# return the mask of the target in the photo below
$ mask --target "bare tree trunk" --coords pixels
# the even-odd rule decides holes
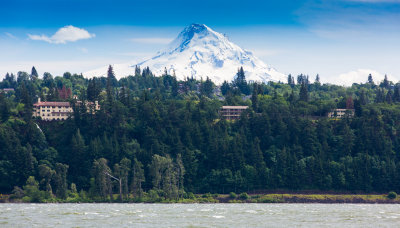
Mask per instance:
[[[122,186],[121,177],[119,180],[119,190],[120,194],[119,199],[121,203],[122,201]]]

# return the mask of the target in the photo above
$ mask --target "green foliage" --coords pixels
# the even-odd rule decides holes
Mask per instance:
[[[388,193],[387,198],[392,199],[396,199],[397,197],[397,193],[393,191],[392,191]]]
[[[246,82],[244,69],[240,68],[234,81],[223,83],[220,88],[210,80],[200,81],[190,78],[180,81],[167,73],[160,77],[155,77],[148,68],[135,70],[135,75],[117,80],[110,67],[107,77],[86,79],[79,75],[66,72],[62,77],[44,73],[43,79],[32,77],[24,72],[19,72],[17,78],[9,74],[0,84],[0,88],[13,87],[16,93],[0,93],[0,192],[11,193],[14,186],[27,186],[23,192],[15,189],[15,198],[24,198],[28,201],[53,201],[53,194],[62,202],[110,201],[119,191],[119,181],[110,177],[107,173],[120,180],[124,201],[135,201],[169,202],[183,200],[199,200],[193,195],[185,192],[223,194],[231,192],[277,189],[299,190],[303,189],[376,192],[400,191],[400,185],[397,180],[400,175],[400,85],[387,81],[375,86],[371,75],[370,82],[345,87],[314,82],[310,84],[306,75],[288,77],[288,84],[271,82],[267,83]],[[101,110],[94,113],[88,112],[83,108],[75,107],[73,117],[65,121],[47,122],[32,118],[32,106],[38,97],[49,100],[58,100],[57,91],[63,87],[72,89],[72,93],[81,99],[100,102]],[[236,121],[226,121],[217,113],[222,105],[245,105],[251,107]],[[353,108],[356,116],[347,115],[343,118],[328,118],[327,114],[337,108]],[[31,175],[38,181],[38,185],[24,183]],[[215,200],[211,194],[206,194],[201,200],[208,202]]]
[[[248,194],[245,192],[244,192],[240,194],[239,197],[240,199],[245,200],[249,199],[250,198]]]
[[[234,199],[238,198],[237,197],[237,194],[233,192],[230,192],[229,194],[229,198]]]
[[[27,179],[26,184],[23,188],[24,188],[24,191],[25,197],[23,197],[23,201],[28,202],[38,203],[43,202],[47,198],[49,198],[49,196],[46,192],[39,190],[39,184],[32,175]]]

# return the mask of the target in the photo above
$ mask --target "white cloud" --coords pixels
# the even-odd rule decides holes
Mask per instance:
[[[167,44],[169,43],[174,39],[170,38],[164,38],[158,37],[160,38],[154,37],[150,37],[146,38],[134,38],[129,40],[136,43],[154,44]]]
[[[60,28],[53,36],[49,37],[45,35],[34,35],[28,34],[28,37],[32,40],[39,40],[44,41],[49,43],[60,44],[64,44],[68,42],[74,42],[83,39],[89,39],[95,37],[95,34],[90,34],[87,30],[75,27],[71,25]]]
[[[351,86],[354,83],[363,83],[367,82],[368,76],[370,74],[371,74],[375,83],[379,83],[379,82],[383,81],[385,74],[383,74],[374,70],[368,69],[359,69],[357,70],[356,70],[340,74],[334,81],[330,82],[334,84],[339,84],[347,86]],[[387,75],[387,76],[390,81],[397,82],[397,80],[391,75]]]
[[[3,33],[8,37],[12,39],[17,39],[17,37],[12,34],[8,32]]]
[[[18,71],[23,71],[30,72],[33,65],[37,70],[40,76],[45,72],[50,72],[54,76],[61,75],[65,72],[78,73],[84,72],[102,66],[108,66],[109,63],[115,62],[119,62],[124,61],[120,59],[104,58],[92,58],[89,60],[82,59],[76,60],[53,60],[45,61],[35,60],[15,61],[11,62],[7,61],[0,61],[0,80],[4,77],[7,72],[17,74]]]

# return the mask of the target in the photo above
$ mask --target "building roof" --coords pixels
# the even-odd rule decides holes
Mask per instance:
[[[247,106],[222,106],[222,109],[246,109],[249,107]]]
[[[37,102],[39,103],[35,103],[34,106],[59,106],[70,107],[70,103],[68,102]]]

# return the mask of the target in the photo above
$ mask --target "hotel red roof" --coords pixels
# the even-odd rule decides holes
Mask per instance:
[[[60,106],[69,107],[70,105],[70,103],[68,102],[37,102],[39,103],[35,103],[34,106]]]

